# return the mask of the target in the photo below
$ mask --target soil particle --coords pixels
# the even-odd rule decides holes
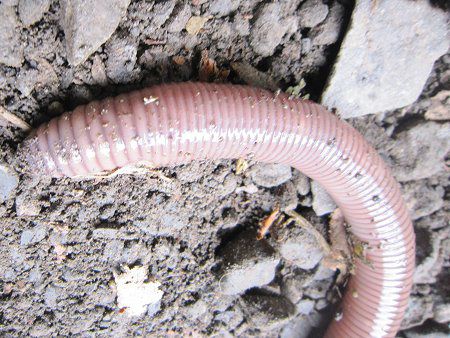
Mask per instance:
[[[312,180],[311,185],[311,189],[313,197],[312,206],[314,210],[318,216],[322,216],[332,212],[332,211],[336,209],[336,204],[323,187],[318,183]]]
[[[2,2],[0,5],[0,62],[11,67],[20,67],[23,61],[23,46],[20,40],[19,23],[14,7]]]
[[[18,11],[21,22],[26,26],[29,26],[37,22],[42,19],[44,13],[48,11],[50,6],[50,0],[19,0],[18,7]]]
[[[16,188],[18,184],[19,180],[18,177],[15,173],[10,167],[5,164],[0,164],[0,202],[6,201],[11,195]]]
[[[62,2],[62,23],[64,30],[66,42],[67,58],[72,65],[77,65],[83,62],[111,36],[117,27],[121,19],[125,14],[131,0],[117,0],[105,2],[99,1],[88,1],[82,0],[72,1],[66,0]]]
[[[292,171],[290,166],[279,164],[257,164],[251,168],[251,175],[253,182],[262,187],[270,188],[273,187],[278,186],[291,179],[292,175]]]
[[[303,27],[310,28],[316,26],[325,20],[328,14],[328,6],[319,0],[308,0],[301,5],[299,13],[300,19],[300,26]]]

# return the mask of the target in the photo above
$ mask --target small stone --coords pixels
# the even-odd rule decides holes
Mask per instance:
[[[252,319],[252,323],[257,327],[263,327],[267,329],[274,329],[279,327],[285,323],[295,312],[295,306],[287,299],[281,296],[270,294],[255,294],[247,294],[242,297],[244,305],[243,310],[247,317]]]
[[[152,11],[152,15],[151,16],[153,25],[157,28],[161,27],[169,18],[171,14],[174,9],[176,2],[175,0],[170,0],[166,1],[159,1],[153,6]]]
[[[263,6],[255,18],[256,19],[251,29],[250,43],[254,51],[264,57],[272,55],[277,47],[281,42],[284,35],[290,31],[295,32],[297,28],[292,20],[280,20],[280,10],[281,8],[279,3],[270,3]]]
[[[293,180],[293,182],[296,188],[298,194],[303,196],[307,195],[310,191],[310,182],[309,178],[305,175],[297,171],[294,171]]]
[[[133,43],[128,42],[125,38],[123,39],[116,37],[106,43],[106,50],[109,58],[106,61],[106,74],[114,83],[125,83],[130,82],[133,78],[132,73],[136,63],[137,55],[137,46]]]
[[[103,1],[97,0],[93,1],[83,0],[64,0],[62,3],[62,24],[65,34],[67,58],[70,64],[77,65],[82,63],[95,51],[104,43],[107,41],[116,29],[121,19],[126,13],[130,0],[119,0]]]
[[[412,295],[409,300],[408,306],[401,324],[401,328],[402,330],[419,325],[423,324],[426,320],[433,317],[433,302],[431,296],[420,297]]]
[[[326,308],[329,304],[329,303],[326,299],[322,298],[324,299],[319,299],[316,304],[315,307],[316,310],[319,311],[320,311]]]
[[[96,84],[103,86],[107,85],[108,81],[106,73],[105,66],[100,56],[96,55],[93,59],[93,63],[91,69],[91,73],[92,77]]]
[[[389,152],[394,162],[393,172],[395,177],[401,182],[421,179],[429,177],[444,171],[446,166],[444,159],[446,155],[450,150],[450,123],[441,124],[434,122],[426,122],[400,133],[396,137],[396,141]]]
[[[204,316],[207,312],[209,308],[207,303],[204,301],[200,299],[193,304],[187,307],[186,310],[187,315],[190,320],[195,320],[200,317]]]
[[[96,239],[115,239],[117,238],[119,233],[119,229],[111,228],[98,228],[94,230],[93,229],[92,237]]]
[[[316,26],[325,20],[328,14],[328,6],[324,4],[322,0],[309,0],[304,3],[301,6],[299,14],[300,18],[300,26],[310,28]]]
[[[280,245],[280,252],[283,258],[292,264],[300,268],[305,270],[309,270],[315,268],[322,258],[323,254],[319,244],[312,235],[308,232],[300,228],[299,235],[294,239],[289,239]]]
[[[304,299],[299,302],[296,305],[297,312],[304,315],[309,315],[314,308],[315,306],[315,301],[310,299]]]
[[[450,303],[444,303],[442,304],[435,304],[434,308],[433,309],[433,318],[436,322],[444,324],[450,322]]]
[[[226,16],[235,11],[239,8],[240,0],[211,0],[209,5],[209,9],[211,13],[219,17]]]
[[[14,173],[12,169],[7,166],[6,164],[1,164],[0,162],[0,203],[2,203],[6,201],[17,187],[19,182],[18,176]]]
[[[439,121],[450,120],[450,109],[447,108],[450,106],[450,90],[443,90],[430,99],[430,105],[425,114],[425,118],[429,120],[435,120]]]
[[[289,277],[291,278],[286,278],[281,285],[281,294],[291,301],[294,304],[298,303],[302,298],[303,297],[303,293],[302,289],[304,285],[303,285],[301,280],[294,277]]]
[[[164,292],[159,289],[161,283],[157,281],[148,281],[148,275],[147,277],[148,268],[144,266],[137,266],[132,268],[124,267],[124,273],[120,274],[114,272],[114,276],[117,290],[117,301],[119,309],[124,309],[124,313],[128,316],[140,316],[147,312],[147,316],[151,317],[159,311],[160,307],[160,302],[164,293]]]
[[[220,252],[220,255],[223,259],[223,267],[221,272],[220,285],[220,289],[221,293],[228,295],[240,294],[248,289],[265,285],[271,282],[275,276],[276,268],[279,262],[274,250],[265,240],[256,241],[256,233],[249,230],[245,230],[227,243]]]
[[[316,280],[306,289],[304,291],[305,296],[315,300],[325,298],[327,293],[330,288],[332,284],[332,280],[324,280],[318,281]]]
[[[47,287],[45,292],[44,295],[44,301],[47,307],[54,309],[57,307],[57,301],[59,294],[59,288],[56,287],[52,285],[51,285]]]
[[[338,40],[341,28],[343,24],[344,12],[344,8],[339,2],[334,2],[330,9],[329,13],[325,21],[320,25],[313,28],[310,34],[311,42],[315,45],[324,46],[333,44]]]
[[[313,197],[312,207],[315,212],[318,216],[322,216],[326,214],[330,213],[336,209],[336,204],[326,191],[320,184],[315,181],[311,181],[311,189]]]
[[[36,200],[22,194],[17,197],[15,201],[17,215],[21,217],[30,217],[39,215],[42,207],[40,203]]]
[[[403,185],[403,195],[408,208],[411,212],[411,218],[415,220],[431,214],[441,209],[444,203],[443,198],[445,193],[443,187],[439,186],[433,188],[427,185],[427,182],[421,181],[413,181],[415,182],[410,182]]]
[[[331,108],[337,108],[339,116],[346,118],[354,117],[391,110],[411,104],[418,98],[437,58],[446,53],[449,47],[447,13],[425,1],[398,0],[394,1],[378,1],[376,7],[371,1],[356,1],[350,28],[340,49],[339,56],[322,98],[322,103]]]
[[[308,317],[304,316],[297,317],[284,327],[280,334],[280,338],[306,338],[310,337],[310,334],[313,329],[313,327]]]
[[[50,0],[19,0],[18,9],[20,19],[25,26],[29,26],[37,22],[42,18],[44,13],[48,11],[50,6]]]
[[[37,243],[43,240],[46,236],[47,232],[45,227],[43,226],[38,226],[38,227],[28,230],[23,231],[21,237],[20,241],[20,245],[24,246]]]
[[[291,179],[292,175],[292,171],[290,166],[285,165],[281,164],[266,164],[260,163],[255,165],[251,169],[251,175],[253,182],[260,186],[268,188],[274,187],[282,184]]]
[[[317,269],[314,275],[314,279],[317,280],[322,280],[332,278],[336,273],[337,272],[329,268],[322,264],[320,264]]]
[[[175,7],[174,12],[173,10],[172,16],[168,23],[166,25],[168,33],[169,32],[173,33],[177,33],[184,29],[187,23],[191,16],[191,8],[188,4],[184,3],[186,4]]]
[[[18,20],[14,6],[9,6],[0,2],[0,62],[11,67],[21,67],[23,60],[23,47],[20,41],[19,21]]]
[[[196,35],[200,32],[204,25],[210,18],[208,17],[207,17],[194,16],[190,17],[186,24],[185,28],[189,35]]]

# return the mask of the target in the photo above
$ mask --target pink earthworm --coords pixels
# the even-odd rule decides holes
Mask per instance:
[[[276,94],[260,89],[238,85],[189,83],[165,84],[90,103],[43,124],[25,140],[19,151],[30,166],[31,174],[58,177],[66,176],[75,177],[110,171],[127,165],[145,162],[157,167],[186,163],[196,159],[229,159],[242,157],[268,163],[282,163],[290,165],[321,184],[333,198],[343,213],[353,235],[367,245],[365,261],[356,261],[355,273],[348,282],[339,313],[327,328],[326,337],[395,337],[407,305],[412,284],[415,261],[415,236],[412,224],[398,185],[385,164],[376,152],[356,130],[319,105],[312,102],[293,99],[284,94]]]

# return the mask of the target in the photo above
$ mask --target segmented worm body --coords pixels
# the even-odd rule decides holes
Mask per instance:
[[[327,331],[327,337],[394,337],[399,327],[408,301],[414,268],[415,238],[411,222],[397,183],[379,156],[357,131],[317,104],[246,86],[194,83],[182,83],[156,86],[81,106],[41,126],[24,142],[21,151],[36,175],[67,176],[73,177],[108,171],[134,163],[145,162],[157,167],[185,163],[195,159],[226,159],[244,157],[263,162],[288,164],[322,184],[340,207],[354,235],[367,245],[365,262],[357,261],[354,275],[349,281],[341,307],[341,315],[334,318]]]

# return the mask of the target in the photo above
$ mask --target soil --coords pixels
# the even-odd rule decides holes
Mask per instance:
[[[259,222],[278,206],[283,210],[295,210],[308,220],[326,240],[329,215],[318,217],[312,209],[313,199],[308,180],[293,169],[265,167],[253,162],[243,173],[236,173],[236,161],[203,161],[139,174],[83,180],[31,178],[23,170],[19,175],[19,185],[0,206],[1,233],[0,243],[0,331],[2,336],[92,336],[191,335],[287,337],[317,335],[323,332],[339,297],[335,287],[336,275],[322,264],[302,267],[282,256],[282,244],[278,239],[302,242],[307,234],[281,227],[262,240],[270,252],[249,245],[232,263],[245,269],[246,261],[277,262],[272,282],[261,285],[256,275],[254,287],[237,294],[223,294],[221,284],[229,259],[225,252],[247,234],[255,237]],[[250,84],[285,90],[305,80],[304,94],[319,99],[347,27],[352,9],[352,1],[324,1],[327,12],[316,11],[307,26],[298,25],[302,0],[283,1],[267,14],[264,9],[268,2],[241,1],[239,7],[213,9],[213,2],[198,0],[185,3],[169,1],[133,1],[110,39],[79,66],[68,64],[60,4],[54,0],[37,23],[20,29],[20,40],[24,46],[24,61],[20,67],[0,66],[0,105],[33,126],[89,101],[162,82],[198,80],[202,75],[205,52],[219,71],[208,80]],[[415,285],[414,296],[428,306],[410,307],[410,316],[399,336],[435,330],[444,334],[449,330],[438,309],[449,305],[448,268],[448,173],[437,171],[423,174],[419,165],[421,153],[411,152],[401,158],[398,149],[408,148],[407,138],[417,127],[434,124],[422,134],[433,144],[433,133],[447,123],[443,121],[429,122],[424,116],[432,98],[449,87],[449,54],[437,61],[421,97],[412,105],[395,111],[352,119],[351,123],[362,132],[400,176],[413,177],[402,181],[409,205],[415,206],[415,220],[418,231],[418,265],[430,258],[439,256],[434,280],[421,280]],[[146,266],[149,281],[158,281],[164,294],[156,310],[141,316],[128,316],[126,309],[118,307],[115,276],[135,266]],[[14,167],[16,148],[26,135],[19,128],[0,124],[0,160]],[[280,22],[287,32],[262,46],[257,45],[266,28],[257,21],[263,15],[265,20]],[[185,13],[210,18],[199,32],[191,34],[179,23]],[[148,18],[148,8],[163,4],[172,8],[165,17]],[[298,254],[311,258],[310,248],[303,247]],[[265,170],[275,177],[264,177]]]

